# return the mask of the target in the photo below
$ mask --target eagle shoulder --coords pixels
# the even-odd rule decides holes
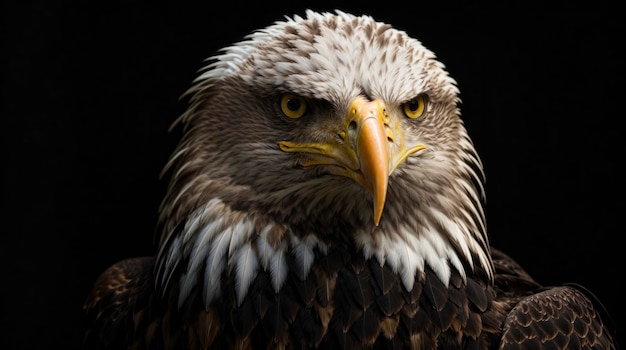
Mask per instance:
[[[138,330],[149,330],[147,324],[153,315],[149,312],[149,302],[153,295],[154,278],[153,273],[155,257],[136,257],[122,260],[108,267],[96,280],[83,306],[85,326],[82,348],[87,349],[108,349],[123,348],[136,341],[133,335],[138,333]],[[150,338],[147,333],[145,338]]]

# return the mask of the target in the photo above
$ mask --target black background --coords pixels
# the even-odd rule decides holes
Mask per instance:
[[[207,57],[251,31],[308,8],[327,10],[338,8],[359,14],[368,14],[406,31],[434,51],[460,85],[463,117],[484,162],[487,176],[488,220],[491,243],[518,259],[538,281],[550,285],[573,281],[585,285],[598,295],[612,315],[621,335],[626,331],[622,320],[624,272],[624,177],[621,170],[624,158],[624,15],[616,6],[590,0],[574,7],[564,3],[485,6],[477,3],[383,2],[353,5],[294,2],[283,5],[246,4],[230,1],[220,5],[179,1],[158,5],[126,1],[3,2],[2,69],[2,219],[0,223],[1,308],[0,345],[1,349],[74,348],[79,344],[81,305],[98,273],[120,258],[155,253],[153,239],[158,207],[166,185],[158,176],[180,135],[167,129],[185,106],[179,99]]]

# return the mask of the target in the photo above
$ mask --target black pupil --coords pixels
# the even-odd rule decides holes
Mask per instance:
[[[413,99],[409,101],[409,105],[408,106],[411,111],[416,111],[418,109],[419,105],[418,101],[415,99]]]
[[[297,111],[300,107],[301,104],[300,103],[299,99],[293,98],[287,102],[287,108],[292,111]]]

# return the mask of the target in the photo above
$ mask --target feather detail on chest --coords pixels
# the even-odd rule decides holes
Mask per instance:
[[[386,343],[407,346],[425,327],[438,333],[459,332],[476,342],[482,328],[488,326],[497,328],[496,324],[486,324],[479,314],[491,307],[494,293],[487,282],[464,277],[449,259],[435,260],[439,270],[447,270],[445,283],[418,249],[407,249],[406,243],[394,248],[392,241],[369,249],[373,254],[367,258],[353,241],[325,243],[311,235],[299,238],[283,227],[228,209],[219,200],[212,200],[165,245],[158,263],[157,281],[177,296],[176,307],[187,318],[194,320],[201,316],[185,313],[190,309],[212,319],[209,323],[242,342],[263,342],[271,347],[332,345],[358,349],[357,344]],[[407,273],[414,277],[408,280]],[[383,265],[378,257],[383,257]]]
[[[466,278],[465,268],[475,269],[471,264],[473,256],[466,251],[459,252],[428,225],[422,233],[413,232],[417,227],[395,227],[393,233],[386,233],[382,230],[388,225],[382,225],[371,230],[353,233],[344,233],[343,237],[323,238],[312,233],[295,235],[287,226],[268,221],[261,216],[231,209],[218,199],[213,199],[194,212],[190,218],[178,226],[163,246],[158,256],[158,277],[161,285],[166,291],[173,277],[179,279],[179,306],[185,302],[192,290],[197,289],[206,307],[222,296],[222,281],[229,278],[234,282],[237,299],[240,304],[248,293],[249,286],[260,273],[268,274],[274,292],[279,293],[290,272],[302,280],[308,278],[315,260],[337,249],[350,249],[381,266],[385,266],[398,277],[406,291],[411,291],[417,278],[423,277],[426,267],[430,268],[444,284],[448,285],[453,272],[461,277]],[[488,277],[490,272],[486,269],[484,276]],[[444,217],[439,222],[448,222]]]

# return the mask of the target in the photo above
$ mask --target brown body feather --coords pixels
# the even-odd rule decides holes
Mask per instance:
[[[452,278],[450,287],[446,287],[428,270],[411,292],[403,290],[396,274],[372,260],[365,260],[360,253],[348,250],[331,253],[317,260],[310,275],[304,281],[292,274],[279,294],[273,291],[267,274],[261,273],[255,279],[245,300],[239,306],[234,296],[234,282],[224,283],[226,298],[205,310],[197,293],[192,298],[195,302],[177,310],[175,293],[159,299],[154,276],[154,258],[141,258],[125,260],[109,268],[98,280],[86,308],[92,326],[83,343],[86,349],[418,349],[527,349],[547,347],[557,349],[613,349],[610,327],[603,323],[590,298],[572,287],[543,288],[510,258],[494,249],[495,288],[470,279],[465,284],[458,275]]]

